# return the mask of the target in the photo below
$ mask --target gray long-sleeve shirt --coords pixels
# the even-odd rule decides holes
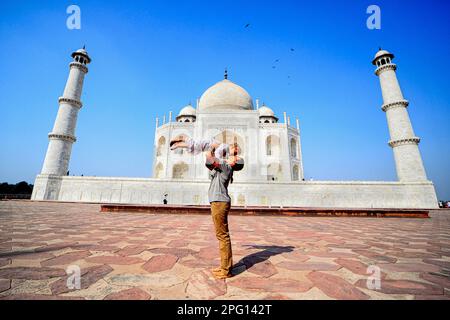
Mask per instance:
[[[219,160],[219,166],[214,169],[211,163],[206,162],[206,166],[210,169],[210,177],[211,181],[208,193],[209,202],[231,202],[231,199],[228,193],[228,187],[229,183],[232,178],[233,174],[233,170],[231,166],[224,160]]]

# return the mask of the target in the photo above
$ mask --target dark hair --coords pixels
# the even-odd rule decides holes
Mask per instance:
[[[236,162],[233,167],[233,170],[236,171],[241,171],[244,167],[244,163],[242,162]]]
[[[244,167],[244,161],[241,157],[239,160],[235,162],[232,168],[231,175],[230,183],[232,184],[234,180],[233,177],[234,170],[235,171],[241,171]]]

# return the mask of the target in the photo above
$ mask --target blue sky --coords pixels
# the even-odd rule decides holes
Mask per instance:
[[[0,181],[17,182],[23,180],[32,182],[41,169],[48,143],[47,133],[51,131],[67,76],[70,53],[85,44],[93,60],[86,78],[77,128],[78,141],[73,148],[69,172],[80,175],[148,177],[151,173],[155,118],[172,110],[177,113],[183,106],[199,97],[209,86],[222,79],[224,68],[229,67],[230,79],[247,89],[254,99],[258,98],[272,108],[281,119],[284,110],[293,118],[300,117],[305,176],[317,180],[396,180],[393,152],[387,144],[389,137],[385,115],[381,110],[382,100],[380,86],[370,61],[380,45],[396,55],[397,73],[405,98],[410,101],[409,112],[416,134],[422,138],[420,148],[429,178],[435,183],[439,198],[450,199],[450,152],[449,148],[450,92],[448,77],[450,73],[450,23],[447,16],[450,8],[449,1],[113,1],[60,1],[0,1],[0,109]],[[368,30],[366,9],[371,3],[381,7],[381,30]],[[68,30],[66,7],[76,3],[81,9],[81,30]],[[271,67],[276,59],[280,59],[275,70]]]

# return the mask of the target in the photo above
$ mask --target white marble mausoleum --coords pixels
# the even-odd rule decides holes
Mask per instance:
[[[69,75],[63,95],[59,100],[59,109],[53,130],[49,135],[49,144],[42,171],[36,179],[31,200],[46,200],[107,203],[161,204],[165,196],[170,204],[207,204],[208,172],[204,164],[204,156],[188,154],[184,150],[170,151],[169,143],[172,139],[182,136],[198,139],[213,137],[225,143],[237,142],[240,146],[245,163],[244,169],[234,174],[234,182],[229,188],[233,205],[250,206],[376,208],[437,208],[438,204],[433,184],[427,178],[418,146],[420,139],[415,135],[407,110],[409,102],[405,100],[396,77],[396,65],[392,62],[394,55],[380,48],[372,62],[376,68],[375,73],[379,78],[384,102],[381,108],[386,114],[390,135],[389,146],[393,149],[398,181],[304,181],[300,128],[298,119],[293,121],[284,113],[279,118],[270,107],[253,100],[245,89],[229,80],[226,72],[225,78],[208,88],[194,106],[188,105],[182,108],[176,116],[170,112],[168,117],[156,121],[153,161],[153,176],[149,178],[82,177],[66,175],[69,166],[72,144],[76,141],[75,132],[78,112],[82,108],[81,95],[84,78],[88,71],[87,65],[92,61],[84,48],[73,52]]]

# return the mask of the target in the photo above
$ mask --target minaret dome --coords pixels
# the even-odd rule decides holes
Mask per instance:
[[[91,61],[91,59],[88,54],[86,50],[84,45],[82,49],[79,49],[72,53],[71,55],[75,62],[77,62],[81,63],[85,65],[90,63]]]
[[[394,58],[394,55],[386,50],[384,50],[380,48],[378,52],[375,55],[373,61],[372,59],[372,64],[378,67],[380,67],[380,66],[392,63],[392,59]]]

